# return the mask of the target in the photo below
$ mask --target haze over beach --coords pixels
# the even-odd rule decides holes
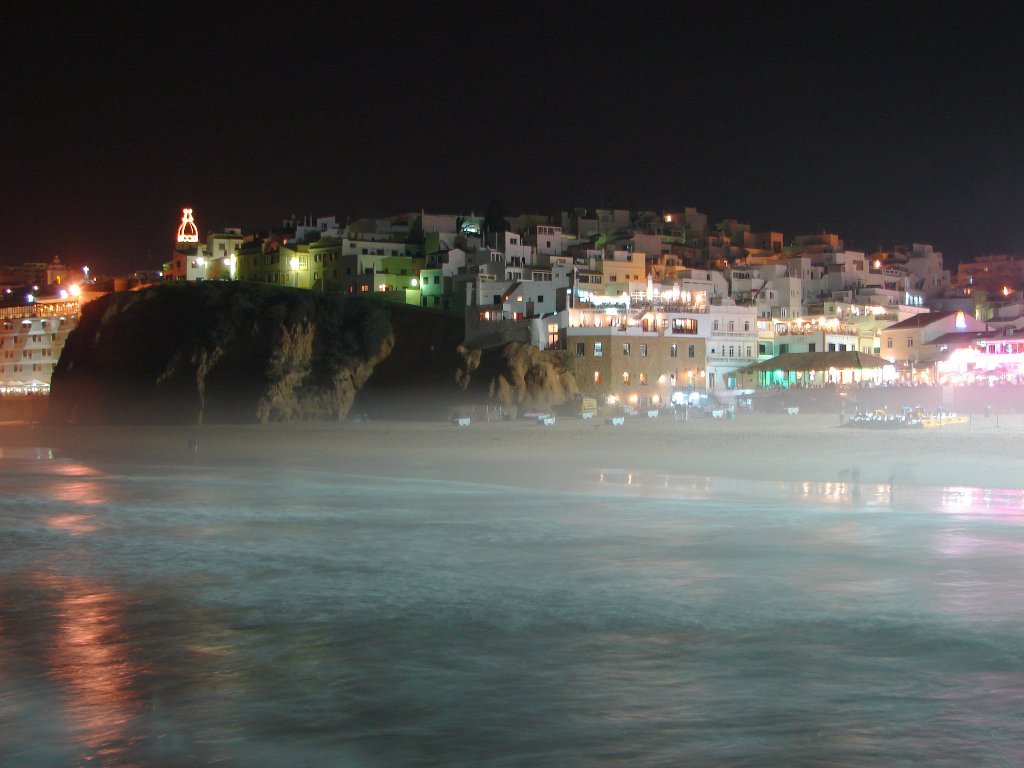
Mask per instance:
[[[533,420],[498,422],[475,421],[467,428],[440,421],[380,421],[336,424],[310,423],[241,426],[117,427],[59,428],[9,426],[0,429],[0,444],[53,447],[61,455],[86,461],[204,466],[303,467],[349,474],[388,476],[396,472],[435,479],[552,486],[573,482],[607,467],[666,474],[747,479],[822,482],[849,479],[849,471],[857,469],[862,482],[934,486],[1017,487],[1024,476],[1024,416],[1018,413],[972,416],[970,422],[931,429],[880,431],[840,428],[837,416],[829,414],[742,414],[732,421],[697,417],[680,423],[668,412],[659,419],[633,418],[620,427],[593,420],[560,418],[553,427],[540,426]],[[195,456],[189,453],[189,439],[197,438],[200,448]]]
[[[1020,414],[975,418],[968,424],[882,434],[839,427],[835,415],[738,415],[735,420],[629,420],[621,427],[562,418],[549,428],[530,421],[453,424],[403,421],[252,426],[51,428],[24,424],[0,426],[0,670],[0,758],[9,766],[68,765],[95,754],[120,764],[169,765],[599,765],[1007,765],[1024,759],[1021,590],[1024,513]]]

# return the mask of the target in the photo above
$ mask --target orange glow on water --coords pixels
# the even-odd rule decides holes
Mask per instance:
[[[122,597],[84,578],[41,573],[35,580],[42,586],[59,593],[53,608],[57,626],[48,648],[46,659],[50,676],[60,683],[69,724],[91,753],[84,761],[98,758],[98,765],[132,765],[125,752],[130,745],[129,729],[140,707],[140,700],[132,688],[141,671],[131,658],[123,627],[126,602]]]
[[[49,527],[66,532],[72,535],[79,535],[96,531],[99,527],[92,520],[90,516],[79,514],[65,514],[63,515],[55,515],[47,518],[46,523]]]

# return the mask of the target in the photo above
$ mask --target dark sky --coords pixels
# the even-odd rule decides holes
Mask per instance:
[[[840,233],[850,247],[868,250],[898,242],[931,242],[952,260],[990,252],[1024,253],[1024,98],[1019,20],[972,5],[864,4],[846,6],[727,3],[655,5],[624,4],[611,14],[594,5],[507,4],[502,11],[435,4],[414,10],[381,2],[361,9],[280,7],[268,12],[213,13],[183,4],[108,5],[58,4],[4,11],[3,227],[8,239],[0,259],[8,264],[60,256],[102,270],[157,267],[168,257],[181,206],[194,206],[201,231],[227,226],[266,227],[293,213],[346,216],[383,215],[409,210],[481,213],[491,199],[503,200],[506,212],[554,212],[572,205],[667,209],[695,206],[717,220],[729,216],[792,236],[822,229]]]

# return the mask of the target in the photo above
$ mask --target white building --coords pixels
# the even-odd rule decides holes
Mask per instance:
[[[0,307],[0,394],[48,393],[52,374],[68,335],[77,324],[81,305],[76,297],[56,299],[41,299],[13,306]]]

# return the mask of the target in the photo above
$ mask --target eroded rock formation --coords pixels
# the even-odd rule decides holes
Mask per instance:
[[[462,347],[462,319],[428,310],[266,285],[222,282],[160,285],[135,292],[110,294],[85,306],[78,327],[69,338],[51,381],[49,418],[59,423],[242,423],[345,419],[351,412],[431,419],[443,418],[447,409],[464,404],[500,403],[509,410],[557,405],[573,398],[578,387],[559,356],[517,342],[485,350]]]
[[[98,423],[146,423],[257,422],[343,419],[349,412],[359,389],[393,346],[393,333],[385,311],[374,303],[283,288],[232,283],[159,285],[136,292],[110,294],[84,307],[80,323],[69,339],[51,381],[50,418],[59,422]]]

